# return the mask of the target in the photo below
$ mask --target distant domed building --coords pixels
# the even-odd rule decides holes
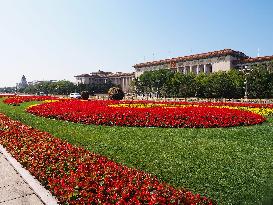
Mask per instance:
[[[25,76],[23,75],[19,84],[18,82],[16,88],[17,86],[17,91],[19,89],[23,89],[27,87],[28,85],[27,81]]]

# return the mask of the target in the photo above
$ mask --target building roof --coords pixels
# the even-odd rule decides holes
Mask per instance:
[[[243,59],[239,62],[242,63],[251,63],[260,62],[269,61],[273,60],[273,56],[262,56],[264,57],[259,57],[251,58]]]
[[[245,53],[239,51],[235,51],[231,49],[222,49],[224,50],[215,51],[204,53],[186,56],[179,57],[168,59],[156,61],[148,62],[144,63],[140,63],[133,66],[135,68],[137,68],[149,66],[158,65],[174,62],[189,61],[197,59],[201,59],[215,57],[225,56],[229,55],[241,58],[242,59],[250,58],[244,54]]]
[[[91,75],[89,74],[83,74],[74,76],[75,77],[91,77]]]
[[[113,73],[107,76],[111,78],[112,77],[128,77],[129,76],[130,77],[135,75],[135,73],[134,72],[130,73],[129,73],[115,72],[117,73]]]
[[[73,76],[76,77],[88,77],[99,78],[118,77],[133,76],[134,76],[134,72],[132,73],[128,73],[118,72],[114,73],[110,72],[106,72],[99,70],[99,72],[93,72],[89,74],[84,74]]]

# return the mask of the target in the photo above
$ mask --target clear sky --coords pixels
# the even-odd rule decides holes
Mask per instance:
[[[260,56],[273,55],[273,0],[267,0],[124,0],[0,0],[0,87],[13,86],[25,75],[28,81],[39,80],[60,80],[64,79],[75,81],[74,75],[93,72],[98,70],[111,71],[132,72],[134,64],[141,62],[168,58],[229,48],[241,51],[250,56],[257,56],[257,50],[260,49]]]

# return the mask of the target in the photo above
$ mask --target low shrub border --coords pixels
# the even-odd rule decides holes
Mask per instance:
[[[170,204],[213,205],[212,200],[206,198],[183,189],[176,189],[169,185],[161,182],[155,177],[147,173],[126,167],[109,160],[105,157],[94,154],[82,148],[76,147],[64,141],[54,137],[48,133],[37,130],[13,120],[0,113],[0,143],[47,188],[57,197],[60,203],[79,204]]]

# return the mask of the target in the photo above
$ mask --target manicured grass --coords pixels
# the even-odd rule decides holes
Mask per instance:
[[[58,137],[65,139],[74,144],[83,146],[92,151],[108,157],[114,160],[130,167],[134,167],[154,174],[162,180],[167,182],[177,187],[184,187],[196,192],[207,195],[211,198],[215,199],[220,204],[273,204],[273,121],[271,117],[265,124],[247,127],[198,129],[148,128],[118,127],[90,126],[32,116],[23,110],[32,103],[25,103],[20,106],[11,106],[3,104],[0,99],[0,112],[4,113],[13,118],[23,122],[41,130],[49,132]]]

